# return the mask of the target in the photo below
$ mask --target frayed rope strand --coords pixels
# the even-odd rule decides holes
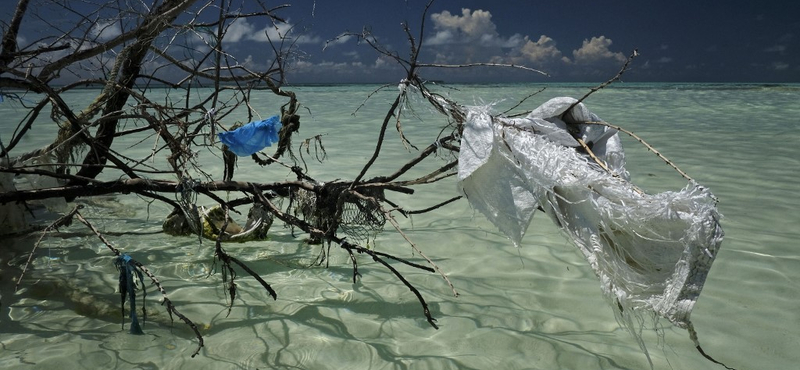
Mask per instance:
[[[119,278],[119,286],[121,298],[121,309],[123,317],[123,329],[124,327],[124,307],[126,295],[130,304],[130,318],[131,320],[130,333],[140,335],[144,334],[137,317],[136,312],[136,287],[134,283],[134,274],[143,283],[143,275],[129,255],[123,253],[115,258],[114,263],[120,273]],[[143,322],[146,322],[146,309],[144,303],[142,304]],[[146,298],[146,291],[143,284],[142,284],[143,300]]]

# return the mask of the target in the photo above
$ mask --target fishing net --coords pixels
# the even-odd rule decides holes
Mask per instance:
[[[468,108],[459,157],[459,186],[473,207],[482,213],[518,246],[536,211],[544,211],[579,249],[599,279],[603,293],[618,319],[636,338],[645,354],[647,350],[641,338],[641,332],[646,314],[664,317],[677,326],[687,329],[700,349],[689,317],[723,238],[715,198],[709,190],[691,181],[684,189],[656,194],[646,194],[629,181],[629,173],[624,169],[625,157],[617,130],[603,125],[578,123],[602,121],[582,104],[576,105],[567,115],[563,114],[577,100],[570,98],[554,98],[522,118],[492,117],[487,106]]]
[[[373,194],[372,198],[361,197],[341,191],[341,189],[334,185],[321,192],[327,196],[318,196],[313,192],[300,189],[294,193],[294,210],[295,216],[301,217],[321,230],[326,231],[334,227],[343,232],[351,243],[367,246],[383,231],[386,221],[386,217],[375,199],[382,199],[382,194]]]
[[[348,237],[349,239],[361,245],[368,246],[384,228],[386,222],[386,218],[382,210],[375,203],[365,199],[351,198],[343,203],[340,228]]]

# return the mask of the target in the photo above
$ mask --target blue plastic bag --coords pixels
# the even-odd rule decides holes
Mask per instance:
[[[282,126],[278,116],[274,116],[265,120],[259,121],[251,122],[235,130],[219,133],[218,136],[221,142],[228,146],[229,149],[238,156],[249,156],[271,145],[279,140],[278,133]]]

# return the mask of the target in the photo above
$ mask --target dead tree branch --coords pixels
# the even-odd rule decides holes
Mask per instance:
[[[620,70],[615,76],[601,84],[597,86],[590,89],[590,91],[568,107],[562,115],[562,118],[567,114],[572,111],[573,108],[582,102],[592,94],[619,80],[624,73],[628,70],[630,64],[639,54],[638,50],[634,49],[623,65]]]
[[[204,340],[197,327],[191,320],[177,310],[174,305],[168,297],[166,291],[161,284],[158,278],[154,275],[141,263],[131,258],[132,263],[149,277],[153,283],[162,294],[162,305],[166,305],[167,312],[172,320],[173,314],[178,317],[193,330],[198,340],[198,347],[191,357],[195,357],[200,351],[204,345]],[[77,206],[72,214],[92,231],[115,256],[120,256],[121,252],[110,243],[95,227],[80,214],[79,209]],[[131,310],[135,309],[133,306]]]

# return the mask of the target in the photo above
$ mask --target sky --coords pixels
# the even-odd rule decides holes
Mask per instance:
[[[638,81],[701,82],[800,82],[800,2],[792,0],[776,1],[701,0],[639,1],[610,1],[590,0],[578,1],[510,0],[476,1],[436,0],[425,18],[421,62],[451,64],[487,62],[525,65],[548,73],[548,78],[535,73],[484,68],[453,70],[425,69],[420,72],[426,78],[462,82],[525,81],[582,82],[603,81],[615,75],[634,48],[640,52],[623,80]],[[367,26],[380,42],[403,56],[408,55],[408,42],[400,22],[407,22],[416,36],[419,32],[425,1],[361,1],[355,0],[323,1],[295,1],[284,14],[297,31],[303,34],[299,47],[308,55],[295,66],[293,78],[301,81],[336,82],[381,81],[393,78],[382,70],[390,62],[370,48],[351,39],[325,44],[344,31],[359,32]]]
[[[286,3],[291,5],[276,12],[287,23],[275,25],[265,19],[241,18],[231,23],[225,37],[226,49],[236,62],[254,69],[266,67],[275,55],[269,42],[281,34],[291,46],[287,78],[289,83],[371,83],[398,82],[404,74],[395,61],[379,53],[350,34],[368,30],[381,47],[404,58],[410,54],[408,38],[401,24],[407,23],[418,45],[422,44],[419,62],[446,65],[473,63],[515,64],[541,70],[548,75],[517,69],[480,67],[460,68],[423,68],[419,72],[424,79],[452,82],[602,82],[614,76],[635,49],[639,54],[623,77],[624,82],[725,82],[800,83],[800,2],[793,0],[776,1],[704,0],[637,1],[569,0],[554,1],[538,0],[435,0],[423,18],[426,0],[309,0],[276,2],[260,0],[268,7]],[[121,30],[97,17],[88,32],[99,41],[117,36]],[[38,39],[35,21],[18,36],[22,44]],[[241,12],[255,11],[256,0],[231,0],[245,4]],[[4,24],[8,22],[13,6],[1,11]],[[55,14],[65,22],[71,14]],[[76,9],[89,3],[75,0]],[[129,0],[112,0],[121,4]]]

